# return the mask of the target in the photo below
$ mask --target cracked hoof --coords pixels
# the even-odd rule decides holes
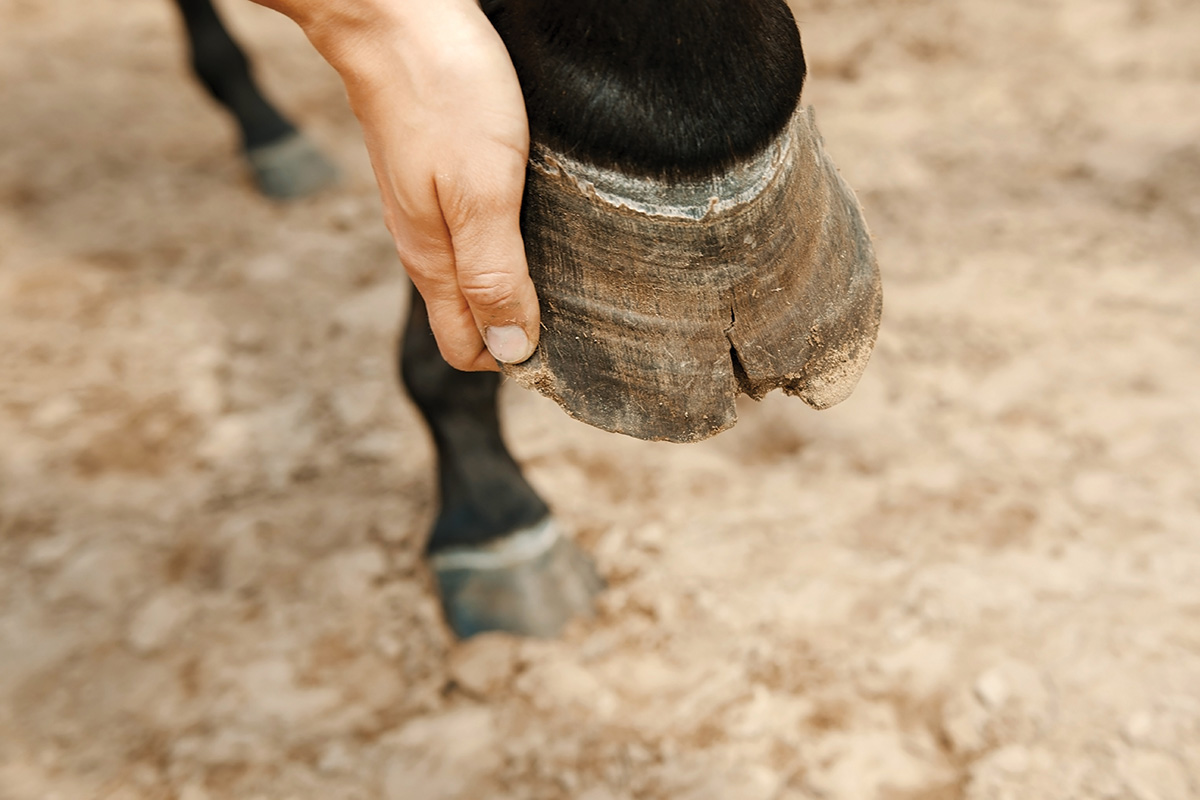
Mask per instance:
[[[777,387],[816,408],[827,408],[848,396],[866,366],[881,319],[881,285],[871,242],[859,204],[825,151],[811,109],[797,109],[790,124],[766,150],[707,180],[667,182],[591,165],[533,142],[522,217],[529,271],[541,301],[541,338],[536,354],[523,364],[501,366],[506,375],[558,402],[571,416],[602,429],[645,439],[687,442],[707,438],[735,424],[738,393],[760,398]]]
[[[275,142],[249,150],[246,156],[260,191],[266,196],[278,199],[294,199],[313,193],[335,182],[338,176],[337,168],[302,134],[297,133]]]
[[[430,560],[434,571],[447,620],[457,637],[464,638],[487,631],[503,631],[520,635],[548,638],[557,635],[569,620],[577,616],[592,616],[594,596],[604,587],[589,557],[561,533],[552,517],[484,547],[452,549],[434,554]]]

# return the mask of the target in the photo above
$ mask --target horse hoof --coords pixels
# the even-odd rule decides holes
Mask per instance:
[[[592,616],[594,597],[604,586],[588,556],[562,534],[552,517],[484,547],[452,549],[431,555],[431,561],[447,621],[459,639],[487,631],[502,631],[520,635],[548,638],[557,635],[570,619],[579,616]]]
[[[827,408],[848,396],[866,366],[880,322],[882,294],[873,248],[859,204],[825,151],[811,109],[797,109],[788,127],[762,152],[709,179],[673,182],[634,175],[581,162],[534,141],[521,216],[529,270],[542,305],[540,344],[532,359],[501,369],[520,384],[554,399],[573,417],[599,428],[644,439],[690,442],[709,437],[735,424],[738,393],[759,399],[777,387],[817,408]]]
[[[264,195],[277,199],[294,199],[313,193],[335,182],[338,176],[337,168],[306,138],[301,133],[295,133],[280,140],[248,150],[246,156],[259,189]]]

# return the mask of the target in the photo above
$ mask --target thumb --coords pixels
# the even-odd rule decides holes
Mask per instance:
[[[539,336],[540,313],[535,289],[530,279],[519,222],[524,173],[523,164],[515,191],[511,185],[504,190],[476,191],[469,195],[459,194],[453,204],[443,203],[443,210],[451,238],[459,289],[468,306],[490,354],[499,362],[508,364],[524,362],[535,352]]]

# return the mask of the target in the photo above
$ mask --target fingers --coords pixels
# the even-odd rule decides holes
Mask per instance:
[[[510,148],[502,148],[488,157],[486,166],[480,165],[452,179],[438,180],[439,200],[451,241],[459,291],[487,349],[496,360],[505,363],[519,363],[529,358],[537,346],[539,327],[539,311],[535,289],[529,277],[519,222],[525,170],[526,154]]]
[[[455,260],[448,231],[439,213],[434,220],[427,219],[422,226],[419,219],[409,218],[391,225],[401,260],[415,287],[425,301],[430,325],[442,356],[454,368],[465,371],[498,371],[497,362],[489,353],[469,307],[458,286],[455,269]]]
[[[396,239],[402,262],[427,305],[431,327],[445,361],[460,370],[497,370],[497,362],[518,363],[530,357],[538,345],[539,313],[535,290],[529,278],[519,224],[525,160],[522,152],[502,147],[481,149],[479,162],[440,174],[435,181],[436,202],[419,204],[426,212],[389,215],[389,225]]]

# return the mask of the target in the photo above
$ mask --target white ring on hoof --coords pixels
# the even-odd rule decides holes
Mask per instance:
[[[506,569],[519,564],[533,561],[551,550],[561,537],[561,532],[553,517],[548,517],[535,525],[521,530],[483,546],[453,548],[433,554],[430,558],[431,567],[438,572],[461,570],[477,571]]]
[[[530,163],[533,168],[547,175],[562,175],[569,179],[581,193],[614,207],[627,209],[645,215],[698,221],[748,203],[763,194],[792,155],[793,138],[789,125],[759,154],[713,177],[697,180],[668,182],[650,177],[630,176],[616,170],[584,163],[537,143],[532,146]]]

